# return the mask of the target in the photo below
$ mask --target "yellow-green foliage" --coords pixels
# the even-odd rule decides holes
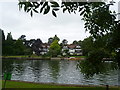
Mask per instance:
[[[51,44],[49,50],[49,54],[53,57],[57,57],[57,55],[59,55],[61,51],[61,48],[58,42],[58,40],[54,40]]]

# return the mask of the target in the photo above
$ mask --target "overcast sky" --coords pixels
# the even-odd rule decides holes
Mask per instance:
[[[50,13],[46,15],[38,14],[34,14],[32,18],[29,13],[25,13],[23,10],[19,11],[18,4],[18,2],[0,2],[0,27],[3,31],[4,30],[5,35],[7,35],[7,33],[11,32],[14,39],[18,39],[21,35],[26,35],[26,39],[35,39],[40,38],[43,42],[47,42],[49,37],[53,37],[55,34],[59,37],[61,41],[60,42],[64,39],[67,39],[68,41],[68,43],[72,43],[75,40],[82,40],[90,35],[89,32],[85,32],[84,26],[84,22],[80,19],[83,18],[78,15],[80,14],[72,14],[64,13],[64,14],[59,11],[57,13],[57,18],[56,18]],[[115,10],[118,8],[117,6],[112,9],[116,9]]]

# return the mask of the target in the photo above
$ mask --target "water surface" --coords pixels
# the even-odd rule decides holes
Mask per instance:
[[[28,81],[33,82],[55,83],[66,84],[72,84],[89,85],[118,85],[118,69],[114,69],[113,67],[117,65],[116,64],[112,62],[106,62],[102,65],[104,66],[98,66],[101,67],[100,73],[93,73],[91,72],[94,71],[91,67],[90,67],[86,69],[80,70],[83,69],[78,66],[82,66],[80,61],[76,61],[60,60],[3,60],[3,66],[2,64],[3,74],[6,72],[11,72],[12,74],[12,80]],[[92,76],[86,77],[88,74],[88,73],[92,73]],[[102,67],[104,67],[103,69],[102,71]]]

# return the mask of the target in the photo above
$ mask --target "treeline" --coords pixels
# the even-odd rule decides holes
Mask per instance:
[[[7,34],[7,38],[6,36],[5,38],[4,31],[0,29],[0,31],[2,34],[1,33],[2,37],[2,55],[5,56],[9,56],[10,54],[10,56],[14,55],[12,56],[17,55],[27,55],[32,56],[30,55],[34,54],[38,56],[42,55],[41,54],[40,52],[42,52],[43,48],[42,46],[43,44],[42,40],[40,39],[36,39],[36,40],[34,39],[26,40],[25,35],[21,35],[17,40],[15,39],[13,39],[11,32]],[[48,43],[43,43],[45,44],[46,44],[50,45],[49,52],[43,56],[48,55],[46,56],[58,57],[56,56],[61,55],[61,49],[62,49],[59,43],[58,43],[60,40],[57,36],[56,34],[54,37],[50,37],[48,40]]]
[[[82,50],[83,56],[87,56],[89,60],[93,61],[98,60],[100,60],[104,58],[115,58],[118,54],[115,48],[114,48],[117,44],[119,42],[113,42],[113,40],[115,40],[110,34],[106,34],[106,35],[99,37],[101,36],[99,36],[95,38],[94,38],[91,36],[87,38],[85,38],[82,42],[81,40],[77,41],[75,39],[72,44],[76,45],[80,45]],[[9,32],[7,36],[5,40],[5,37],[4,32],[5,31],[1,30],[2,34],[2,55],[32,55],[34,50],[36,55],[40,56],[41,55],[40,52],[41,52],[43,47],[42,46],[43,43],[42,40],[38,39],[36,40],[34,39],[26,40],[25,35],[21,35],[17,40],[13,39],[12,34],[11,36],[11,32],[10,34]],[[49,52],[47,54],[48,56],[57,57],[58,55],[62,55],[61,52],[63,46],[69,42],[65,39],[59,44],[60,39],[59,39],[56,34],[54,37],[50,37],[48,40],[47,44],[49,44],[50,48],[49,47]]]
[[[5,37],[3,29],[1,32],[2,32],[2,55],[6,55],[4,56],[9,55],[31,55],[32,53],[32,52],[31,48],[28,47],[23,44],[23,43],[24,39],[23,41],[21,37],[17,40],[13,39],[12,34],[11,36],[11,32],[9,33],[8,34],[6,40]]]

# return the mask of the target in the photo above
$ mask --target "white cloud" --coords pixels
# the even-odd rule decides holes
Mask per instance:
[[[56,33],[61,40],[62,41],[63,39],[67,39],[69,42],[70,43],[75,40],[83,40],[86,36],[90,36],[89,35],[88,33],[85,33],[84,27],[84,23],[81,19],[81,17],[77,14],[78,15],[72,14],[67,14],[69,13],[62,14],[64,13],[58,12],[57,15],[58,17],[56,18],[50,13],[46,15],[38,14],[33,14],[35,15],[31,18],[29,13],[25,13],[22,9],[20,12],[17,4],[19,4],[16,2],[0,2],[0,9],[2,13],[0,16],[2,20],[1,21],[0,28],[4,30],[5,34],[7,35],[8,32],[11,32],[13,36],[13,38],[17,39],[22,35],[26,35],[27,40],[28,39],[31,39],[36,38],[34,39],[40,38],[43,42],[47,42],[47,41],[49,37],[53,37]]]
[[[1,11],[0,18],[0,28],[4,30],[6,35],[8,32],[12,32],[13,38],[17,39],[18,38],[22,35],[26,35],[26,38],[29,39],[34,39],[40,38],[43,42],[47,42],[47,41],[49,37],[53,37],[56,33],[61,40],[66,39],[70,42],[68,43],[72,43],[72,41],[77,40],[82,40],[91,34],[87,33],[89,32],[85,33],[84,24],[83,20],[82,22],[80,15],[79,17],[79,14],[70,14],[66,13],[62,14],[60,10],[57,14],[58,17],[56,18],[50,13],[46,15],[38,14],[34,14],[34,15],[32,18],[29,13],[25,13],[23,10],[19,11],[18,4],[18,2],[0,2],[0,13]],[[116,10],[118,8],[116,3],[115,8],[111,8],[111,9]]]

